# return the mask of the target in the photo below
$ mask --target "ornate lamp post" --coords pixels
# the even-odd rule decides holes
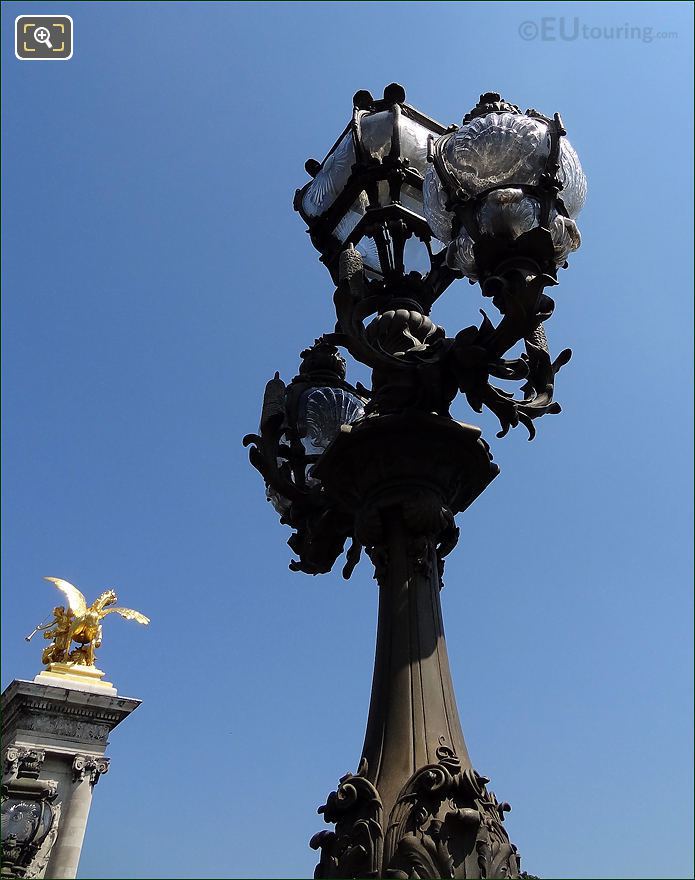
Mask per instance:
[[[581,241],[574,221],[586,196],[586,180],[557,113],[552,119],[532,110],[525,112],[489,92],[458,126],[443,127],[405,103],[404,88],[392,83],[379,101],[363,90],[355,95],[353,119],[322,163],[310,159],[305,165],[312,178],[295,196],[295,205],[335,283],[336,328],[304,352],[299,375],[286,387],[278,375],[267,384],[259,434],[246,436],[251,462],[264,475],[269,499],[294,532],[288,542],[298,558],[289,567],[312,574],[329,572],[350,538],[343,575],[349,578],[363,547],[373,562],[380,591],[376,658],[367,730],[358,772],[344,777],[319,812],[336,828],[315,834],[310,846],[321,851],[316,877],[519,877],[520,859],[501,822],[510,805],[498,801],[471,764],[459,721],[446,651],[439,598],[445,559],[458,540],[454,516],[467,508],[499,472],[478,428],[452,420],[448,408],[459,390],[476,412],[487,406],[501,421],[500,437],[522,422],[533,438],[535,418],[561,409],[553,400],[554,374],[570,359],[569,349],[551,361],[543,326],[555,307],[544,289],[556,284],[557,270]],[[428,317],[432,305],[452,281],[463,276],[477,283],[502,316],[496,326],[488,317],[450,337]],[[339,346],[372,369],[372,389],[348,385]],[[520,399],[492,383],[494,379],[523,382]],[[525,350],[520,356],[505,357],[522,340]]]

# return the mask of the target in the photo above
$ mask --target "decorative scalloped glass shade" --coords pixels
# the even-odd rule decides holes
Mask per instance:
[[[478,208],[476,217],[481,233],[515,238],[537,226],[540,218],[540,206],[538,200],[518,189],[520,185],[539,185],[549,153],[551,141],[547,122],[520,114],[501,112],[475,118],[457,130],[444,149],[444,161],[460,187],[471,196],[478,196],[489,188],[500,187],[489,194]],[[587,190],[586,179],[575,151],[564,135],[560,140],[560,178],[564,186],[560,194],[570,218],[560,216],[553,209],[549,219],[557,264],[562,265],[570,252],[580,245],[580,236],[574,220],[583,206]],[[454,214],[446,209],[447,195],[432,164],[425,173],[424,207],[427,220],[434,234],[449,246],[447,264],[473,279],[477,277],[473,253],[473,241],[463,228],[455,239],[453,233]]]
[[[476,118],[459,128],[449,142],[446,152],[446,159],[460,184],[469,194],[476,195],[490,187],[505,184],[537,183],[550,148],[550,139],[544,122],[521,115],[509,113],[491,113],[485,116]]]
[[[352,167],[356,160],[352,135],[349,130],[339,142],[332,152],[327,156],[313,181],[306,191],[302,200],[302,206],[308,215],[313,217],[324,213],[334,201],[349,179]]]
[[[299,406],[298,426],[306,454],[321,454],[340,431],[342,425],[351,424],[364,416],[364,405],[362,400],[347,390],[329,387],[317,387],[303,393]]]
[[[478,210],[477,219],[480,232],[485,235],[509,235],[514,239],[538,225],[540,214],[540,204],[537,199],[525,195],[522,190],[514,188],[506,188],[491,192]]]

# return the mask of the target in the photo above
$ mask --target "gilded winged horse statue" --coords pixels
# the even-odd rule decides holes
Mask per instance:
[[[43,578],[54,584],[67,597],[68,609],[59,606],[53,609],[53,620],[46,624],[41,624],[25,639],[29,641],[36,632],[42,631],[45,639],[51,639],[52,643],[43,650],[42,661],[46,665],[59,662],[93,667],[95,663],[95,650],[102,644],[102,630],[101,621],[107,614],[116,613],[126,619],[145,625],[149,624],[149,618],[139,612],[132,609],[114,606],[117,600],[116,592],[111,589],[104,591],[89,607],[84,596],[78,588],[63,579],[51,577]],[[70,651],[73,642],[80,646]]]

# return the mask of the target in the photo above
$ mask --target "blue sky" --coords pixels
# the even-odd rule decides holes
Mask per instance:
[[[353,92],[401,81],[411,103],[445,123],[459,121],[483,91],[498,90],[515,103],[561,114],[589,178],[589,198],[579,221],[584,240],[554,294],[558,307],[547,329],[554,352],[570,345],[575,357],[557,379],[563,414],[544,418],[532,444],[522,428],[497,441],[494,420],[457,405],[456,417],[482,425],[503,473],[461,519],[462,541],[447,563],[444,614],[459,709],[473,761],[513,809],[507,825],[529,872],[548,878],[683,878],[692,876],[691,326],[692,6],[688,3],[6,3],[2,5],[4,248],[3,684],[38,673],[40,646],[22,639],[57,601],[43,574],[67,578],[91,595],[115,585],[123,602],[152,616],[148,630],[110,618],[99,662],[123,694],[143,698],[143,706],[111,736],[112,770],[97,788],[79,875],[85,878],[309,877],[316,859],[307,840],[324,825],[315,810],[342,775],[359,761],[369,698],[377,594],[366,562],[346,584],[338,573],[314,578],[289,572],[286,537],[241,446],[241,436],[256,429],[264,383],[276,371],[291,379],[302,348],[333,326],[332,287],[291,205],[307,157],[321,158],[349,118]],[[75,25],[75,56],[68,62],[26,64],[14,59],[13,20],[20,13],[72,14]],[[433,316],[451,335],[474,320],[481,302],[477,289],[459,281],[439,302]],[[596,32],[629,24],[629,40]]]

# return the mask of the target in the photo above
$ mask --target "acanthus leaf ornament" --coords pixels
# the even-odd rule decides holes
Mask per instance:
[[[356,250],[348,249],[341,256],[341,283],[334,296],[339,331],[330,338],[344,345],[354,357],[374,368],[374,390],[367,411],[383,413],[410,408],[447,415],[457,389],[464,393],[471,407],[479,412],[485,404],[498,418],[502,426],[501,436],[521,422],[528,428],[530,440],[536,433],[531,421],[544,414],[560,412],[559,404],[553,402],[554,375],[572,356],[567,349],[552,363],[542,322],[551,316],[555,303],[543,292],[546,285],[557,282],[531,261],[498,266],[498,274],[487,279],[483,290],[503,316],[496,327],[484,312],[481,326],[463,329],[452,340],[426,316],[411,308],[382,312],[365,328],[364,319],[375,313],[382,305],[379,298],[369,295],[365,282],[361,258]],[[490,382],[491,376],[507,380],[524,381],[524,398],[518,399]],[[526,351],[521,357],[507,360],[503,356],[520,341],[524,342]]]
[[[438,762],[420,768],[405,784],[384,825],[381,797],[367,777],[368,769],[364,758],[356,775],[347,773],[319,811],[327,822],[336,824],[335,831],[320,831],[311,840],[311,847],[321,850],[321,859],[315,870],[315,878],[345,878],[384,877],[393,880],[438,880],[442,878],[519,878],[520,856],[503,828],[504,813],[511,809],[508,803],[500,803],[486,787],[489,780],[470,768],[464,768],[452,749],[441,745],[437,751]]]
[[[424,767],[415,773],[405,786],[391,814],[384,853],[385,863],[385,876],[402,880],[406,878],[473,877],[517,877],[519,870],[519,859],[516,849],[510,842],[502,824],[505,812],[511,809],[507,803],[499,804],[493,793],[487,791],[486,784],[489,780],[470,768],[463,768],[458,758],[450,748],[442,745],[437,751],[438,763]]]
[[[312,848],[321,850],[321,859],[314,874],[315,878],[370,878],[380,876],[383,849],[382,806],[378,792],[366,777],[368,769],[364,759],[355,775],[348,773],[342,777],[336,791],[330,793],[325,804],[317,809],[326,822],[335,824],[335,831],[321,831],[314,835],[309,843]]]

